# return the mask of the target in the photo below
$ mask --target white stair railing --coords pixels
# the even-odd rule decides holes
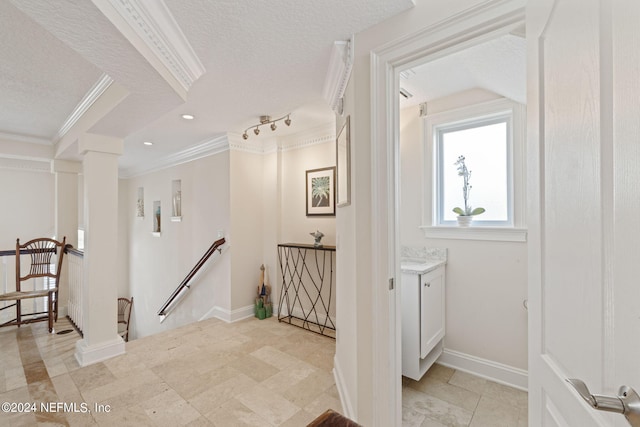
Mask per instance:
[[[68,312],[69,317],[79,331],[82,332],[83,326],[82,304],[83,292],[83,252],[72,248],[67,248],[68,257],[66,257],[67,265],[69,289]]]

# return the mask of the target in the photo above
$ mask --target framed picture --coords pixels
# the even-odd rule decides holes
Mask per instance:
[[[336,154],[337,176],[337,199],[336,203],[338,207],[346,206],[350,204],[350,116],[346,116],[346,120],[337,137],[336,142]]]
[[[306,171],[306,216],[335,216],[335,179],[336,167],[320,168]]]

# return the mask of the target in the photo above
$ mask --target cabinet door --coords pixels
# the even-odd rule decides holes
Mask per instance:
[[[421,294],[420,317],[420,357],[425,358],[428,354],[444,336],[445,330],[444,321],[445,317],[444,308],[444,278],[441,272],[436,271],[435,274],[428,274],[421,276],[420,292]]]

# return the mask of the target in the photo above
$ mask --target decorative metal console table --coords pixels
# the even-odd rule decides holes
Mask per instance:
[[[333,291],[334,275],[334,262],[335,246],[326,246],[316,247],[306,244],[287,243],[278,245],[278,255],[282,277],[282,285],[279,298],[278,315],[278,320],[335,339],[335,324],[333,319],[335,315],[335,296]]]

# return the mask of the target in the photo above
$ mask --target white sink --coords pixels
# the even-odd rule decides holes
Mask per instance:
[[[433,270],[446,263],[444,260],[430,260],[426,261],[422,261],[418,262],[412,261],[401,261],[401,269],[402,273],[417,274],[424,274]]]

